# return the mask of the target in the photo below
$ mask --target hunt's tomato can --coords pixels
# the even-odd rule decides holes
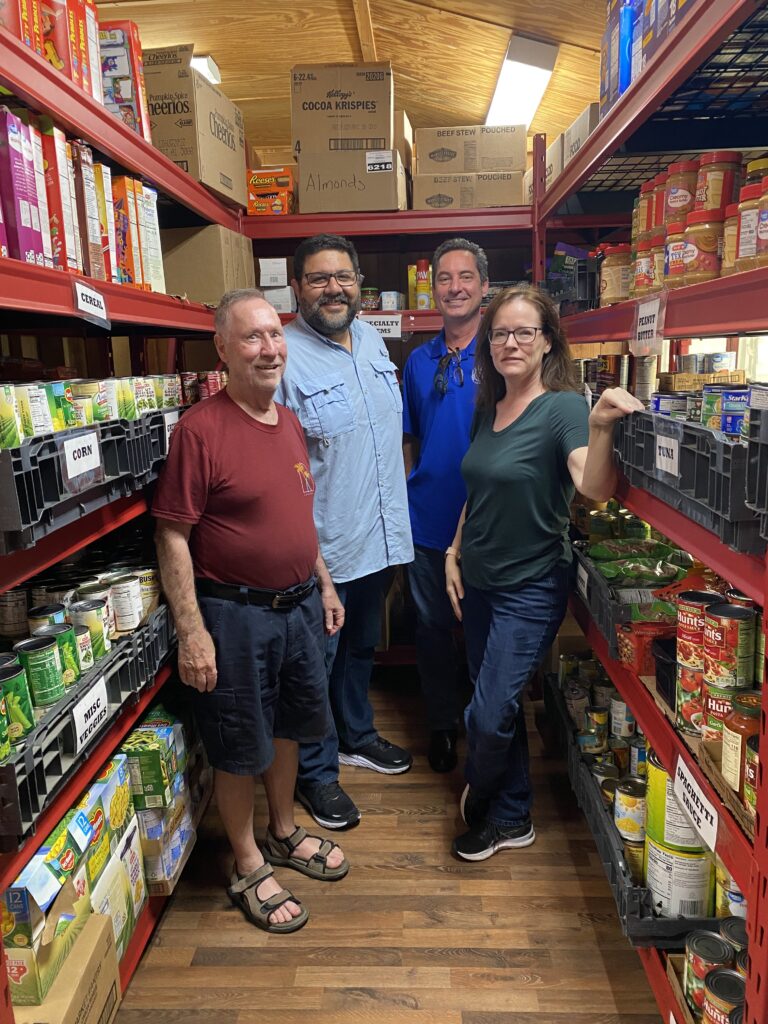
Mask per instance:
[[[754,610],[730,604],[722,603],[708,606],[705,613],[704,640],[704,680],[720,688],[751,688],[754,681],[755,639],[756,614]]]
[[[698,591],[684,591],[677,596],[677,663],[692,669],[703,670],[704,664],[704,644],[705,612],[708,607],[722,602],[722,596],[716,592]]]

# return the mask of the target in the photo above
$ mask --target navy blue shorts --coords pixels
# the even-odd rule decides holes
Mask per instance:
[[[282,610],[199,595],[201,612],[216,649],[217,683],[212,692],[193,691],[195,715],[209,760],[214,767],[236,775],[259,775],[269,767],[274,757],[273,737],[314,743],[326,737],[330,727],[330,712],[324,655],[325,649],[322,603],[318,589],[294,608]]]

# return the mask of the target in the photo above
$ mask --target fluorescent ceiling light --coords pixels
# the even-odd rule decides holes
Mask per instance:
[[[203,55],[201,56],[193,56],[191,60],[191,66],[209,80],[212,84],[217,85],[221,84],[221,73],[214,59],[209,55]]]
[[[486,125],[519,124],[530,126],[549,82],[558,54],[558,45],[512,35],[499,76],[495,91],[486,119]]]

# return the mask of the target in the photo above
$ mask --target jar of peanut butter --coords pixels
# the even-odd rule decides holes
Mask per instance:
[[[648,293],[653,283],[653,275],[651,251],[651,240],[645,240],[638,243],[634,267],[634,297],[642,297]]]
[[[662,227],[662,230],[653,235],[651,242],[651,252],[652,270],[653,280],[649,291],[657,291],[664,287],[664,277],[666,246],[666,234]]]
[[[684,275],[685,271],[684,255],[686,246],[685,237],[685,222],[677,221],[669,224],[667,230],[664,277],[664,282],[668,288],[676,288],[685,285]]]
[[[723,254],[721,266],[721,276],[729,276],[735,272],[735,264],[737,249],[739,210],[738,202],[728,206],[725,211],[723,242]]]
[[[722,211],[716,210],[692,211],[688,216],[685,232],[685,248],[683,256],[684,266],[684,281],[687,286],[719,278],[722,258],[723,243],[724,215]]]
[[[650,234],[653,228],[654,208],[654,178],[642,184],[640,191],[638,213],[638,225],[637,242],[644,241],[650,238]]]
[[[735,267],[738,272],[750,270],[757,267],[757,244],[760,200],[762,196],[762,184],[758,183],[744,186],[740,192],[737,249]]]
[[[666,188],[668,176],[667,172],[662,172],[653,179],[654,190],[653,199],[653,210],[652,225],[654,232],[658,229],[664,227],[664,211],[666,192]]]
[[[768,265],[768,176],[762,179],[762,193],[758,209],[757,245],[756,243],[757,257],[757,264],[762,267]]]
[[[630,285],[633,274],[633,270],[631,258],[631,248],[629,244],[624,244],[606,247],[600,270],[600,306],[604,307],[629,299]]]
[[[740,185],[742,156],[741,152],[725,151],[715,151],[701,155],[696,190],[694,211],[713,210],[722,210],[736,200]]]
[[[768,158],[760,159],[749,161],[746,166],[746,175],[743,184],[745,185],[760,184],[765,176],[768,175]]]
[[[668,175],[665,194],[665,209],[664,220],[667,227],[672,223],[683,221],[694,208],[699,167],[698,160],[675,162],[668,167]]]

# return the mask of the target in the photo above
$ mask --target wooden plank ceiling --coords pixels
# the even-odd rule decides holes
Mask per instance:
[[[561,45],[556,67],[530,132],[544,132],[552,140],[599,94],[599,50],[605,15],[605,0],[429,0],[296,0],[291,4],[276,5],[273,0],[110,0],[99,4],[101,19],[132,19],[138,24],[144,48],[194,42],[196,54],[212,54],[222,73],[222,89],[243,111],[249,143],[259,146],[288,146],[290,142],[289,70],[298,62],[353,62],[372,57],[393,62],[396,107],[406,109],[414,127],[483,123],[512,30]]]

